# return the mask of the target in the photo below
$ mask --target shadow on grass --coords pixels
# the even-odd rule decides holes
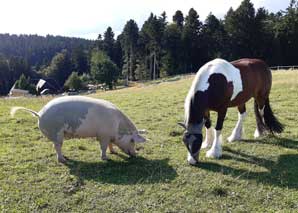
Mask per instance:
[[[112,161],[112,160],[105,162],[87,162],[72,160],[68,160],[67,167],[69,167],[71,174],[76,176],[82,180],[91,180],[103,183],[120,184],[127,184],[127,185],[140,183],[145,184],[160,183],[164,183],[169,182],[174,179],[177,175],[176,171],[168,164],[169,159],[152,160],[148,160],[144,158],[140,157],[135,157],[137,158],[132,158],[125,161]]]
[[[260,139],[253,140],[247,139],[241,141],[252,143],[269,144],[283,147],[288,148],[294,149],[298,149],[298,140],[294,140],[286,138],[282,138],[273,136],[267,136],[262,139],[258,140]]]
[[[223,159],[234,159],[245,163],[254,164],[263,167],[268,171],[264,172],[255,172],[243,169],[234,168],[220,164],[212,162],[201,162],[197,167],[214,172],[221,173],[225,175],[229,175],[235,177],[236,179],[240,179],[255,180],[260,183],[269,185],[280,186],[278,187],[298,188],[298,154],[292,154],[280,155],[277,162],[254,156],[248,155],[244,153],[225,147],[224,151],[229,153],[223,155]]]

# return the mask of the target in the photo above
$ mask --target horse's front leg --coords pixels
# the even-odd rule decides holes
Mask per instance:
[[[227,109],[227,108],[224,109],[218,112],[217,121],[215,129],[215,135],[211,149],[207,151],[206,156],[207,157],[214,158],[218,158],[222,156],[222,137],[221,132],[223,125],[224,120],[226,115]]]
[[[238,106],[238,112],[239,110],[238,116],[238,120],[235,127],[232,132],[230,136],[227,138],[229,142],[232,142],[236,140],[241,140],[243,136],[243,122],[246,116],[246,109],[245,105],[240,105],[242,106]]]
[[[205,127],[206,131],[205,138],[204,142],[202,144],[201,149],[203,149],[207,148],[212,145],[214,138],[214,128],[212,128],[211,123],[210,116],[210,112],[208,112],[210,111],[206,112],[206,114],[204,118],[205,120]]]

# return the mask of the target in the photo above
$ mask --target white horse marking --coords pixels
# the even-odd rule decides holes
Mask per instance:
[[[191,100],[194,95],[197,91],[201,91],[203,92],[207,90],[209,86],[208,80],[211,75],[214,74],[221,74],[225,76],[225,77],[228,82],[232,82],[233,86],[233,93],[231,99],[232,100],[243,90],[242,79],[241,80],[240,70],[234,67],[232,64],[225,60],[221,59],[215,59],[211,61],[202,66],[196,74],[191,87],[185,100],[185,118],[186,124],[188,121]]]
[[[265,124],[264,116],[264,112],[265,104],[262,109],[258,109],[260,115],[263,123]],[[258,138],[263,135],[259,130],[258,127],[257,127],[254,133],[254,137],[255,139]]]
[[[260,131],[259,131],[257,127],[254,133],[254,137],[255,139],[260,137],[261,135]]]
[[[202,146],[201,148],[203,149],[208,147],[211,146],[214,139],[214,128],[212,127],[208,128],[210,129],[205,128],[206,130],[206,134],[204,142],[203,141]]]
[[[261,116],[262,118],[264,116],[264,112],[265,104],[262,109],[258,109]]]
[[[262,109],[258,109],[259,112],[262,119],[262,121],[265,125],[264,112],[265,104],[264,107]]]
[[[194,165],[197,163],[197,160],[194,159],[188,151],[188,153],[187,160],[189,164]]]
[[[206,156],[206,157],[211,158],[218,158],[222,156],[222,140],[221,131],[219,130],[215,130],[215,136],[211,149],[207,151]]]
[[[244,119],[247,115],[247,113],[245,112],[241,114],[239,112],[238,115],[238,120],[235,127],[232,132],[230,136],[228,137],[228,141],[231,142],[238,140],[241,140],[243,136],[243,123]]]

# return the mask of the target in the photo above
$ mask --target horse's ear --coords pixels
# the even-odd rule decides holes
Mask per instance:
[[[184,123],[182,122],[178,122],[177,124],[185,129],[186,129],[186,127]]]

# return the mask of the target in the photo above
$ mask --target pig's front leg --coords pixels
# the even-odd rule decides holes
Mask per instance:
[[[99,139],[100,143],[101,151],[101,156],[102,160],[108,160],[108,158],[106,154],[107,148],[110,142],[109,138],[107,137],[102,137]]]
[[[108,146],[111,154],[116,154],[118,153],[114,150],[112,142],[111,144],[110,142]]]

